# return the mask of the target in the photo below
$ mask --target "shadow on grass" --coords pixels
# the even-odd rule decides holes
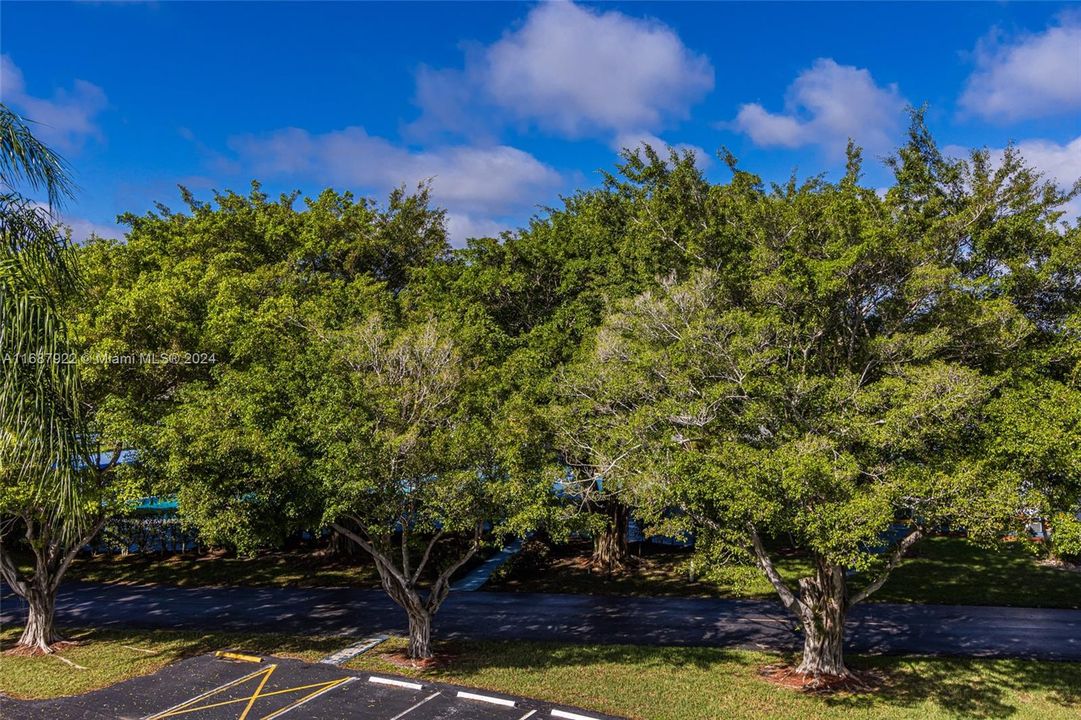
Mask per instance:
[[[234,650],[250,654],[287,656],[312,661],[338,650],[349,641],[339,638],[194,631],[60,628],[60,635],[78,644],[66,647],[54,655],[31,657],[0,656],[0,693],[16,698],[39,699],[81,694],[117,683],[128,678],[150,674],[183,659],[219,650]],[[0,633],[0,651],[14,646],[21,631],[20,627],[6,626]]]
[[[1021,541],[1002,543],[988,547],[979,546],[962,538],[936,537],[926,539],[915,545],[887,582],[871,599],[878,602],[915,602],[949,604],[990,605],[1060,608],[1081,608],[1081,573],[1039,565],[1031,548]]]
[[[834,707],[866,707],[882,702],[903,707],[916,707],[929,700],[958,717],[971,718],[1010,718],[1031,696],[1040,695],[1054,705],[1076,708],[1081,717],[1081,664],[1061,662],[1008,659],[990,660],[943,658],[910,659],[891,657],[861,657],[851,661],[851,666],[857,669],[876,669],[886,674],[886,683],[877,693],[831,697],[826,701]]]
[[[362,558],[341,559],[322,550],[264,552],[252,557],[233,557],[222,554],[207,554],[181,553],[162,556],[151,554],[101,555],[76,559],[67,575],[67,579],[88,582],[134,584],[151,584],[182,587],[216,586],[285,587],[375,587],[378,582],[373,566]]]
[[[879,717],[921,717],[934,706],[934,717],[979,718],[1011,718],[1025,706],[1036,703],[1056,714],[1063,709],[1076,710],[1081,718],[1081,664],[1038,661],[853,656],[849,664],[854,670],[875,672],[884,681],[875,691],[829,695],[802,695],[799,691],[775,686],[758,676],[759,668],[772,662],[797,660],[794,655],[710,648],[570,645],[546,643],[448,641],[440,646],[449,659],[446,665],[426,672],[428,676],[466,684],[490,685],[502,678],[519,678],[529,687],[553,688],[558,693],[565,677],[591,677],[598,695],[606,694],[627,704],[628,688],[644,697],[665,694],[662,684],[692,686],[701,694],[745,698],[749,705],[763,701],[786,708],[790,704],[834,716]]]

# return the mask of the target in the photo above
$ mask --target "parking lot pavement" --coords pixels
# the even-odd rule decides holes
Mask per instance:
[[[324,664],[269,657],[258,662],[229,660],[206,654],[175,663],[152,675],[128,680],[111,687],[78,696],[41,701],[17,701],[0,696],[0,717],[27,720],[236,720],[440,720],[619,720],[607,715],[479,690],[388,675],[355,672]]]

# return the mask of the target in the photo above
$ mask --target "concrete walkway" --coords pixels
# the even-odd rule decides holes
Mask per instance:
[[[522,546],[521,539],[516,539],[490,558],[467,574],[464,578],[453,585],[452,590],[457,591],[477,591],[484,585],[495,571],[521,550]]]

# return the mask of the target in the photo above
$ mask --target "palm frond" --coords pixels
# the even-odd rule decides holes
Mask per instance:
[[[35,137],[28,122],[0,102],[0,182],[7,186],[6,192],[15,193],[23,183],[36,191],[45,191],[50,207],[59,207],[64,200],[72,197],[75,188],[70,176],[70,169],[62,157]]]
[[[78,290],[78,276],[73,249],[46,212],[18,195],[0,195],[0,364],[4,365],[0,385],[0,461],[4,481],[34,486],[44,508],[75,522],[81,513],[79,485],[79,460],[86,455],[79,391],[79,381],[68,330],[60,312],[58,299]]]

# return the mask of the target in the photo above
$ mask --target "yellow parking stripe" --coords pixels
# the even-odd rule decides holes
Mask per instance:
[[[212,689],[179,704],[146,718],[146,720],[160,720],[178,713],[177,711],[186,708],[199,701],[224,691],[243,683],[275,667],[275,664],[263,669],[249,674]]]
[[[332,683],[327,687],[323,689],[315,691],[287,706],[264,716],[259,720],[271,720],[278,717],[318,696],[328,692],[339,686],[357,679],[353,677],[346,677]]]
[[[276,666],[270,666],[266,674],[249,700],[248,704],[238,719],[239,720],[246,720],[247,717],[255,701],[259,696],[263,688],[276,668]]]
[[[219,702],[208,705],[201,705],[197,707],[190,707],[177,710],[166,715],[160,716],[162,718],[169,717],[234,704],[241,703],[249,700],[250,696],[243,697]],[[344,678],[339,680],[317,683],[258,694],[256,698],[265,698],[278,695],[305,690],[316,687],[321,688],[329,686],[335,686],[350,678]]]
[[[275,718],[296,707],[355,678],[349,677],[266,692],[262,692],[270,677],[276,669],[278,665],[271,665],[264,669],[230,682],[162,712],[152,716],[146,720],[158,720],[240,703],[247,703],[237,720],[247,720],[256,700],[289,693],[294,693],[316,689],[284,707],[272,712],[259,720]],[[262,679],[251,695],[203,705],[194,705],[199,701],[207,699],[261,675]]]

